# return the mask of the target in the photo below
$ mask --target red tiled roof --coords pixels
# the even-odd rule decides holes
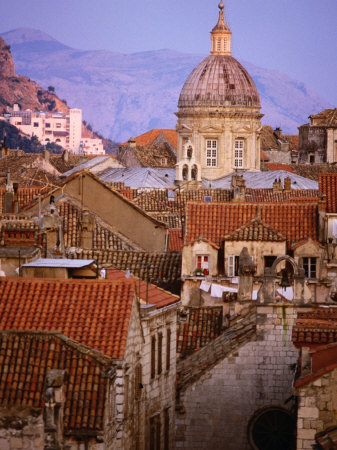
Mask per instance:
[[[68,375],[64,383],[65,393],[64,418],[64,426],[66,431],[84,430],[97,431],[103,431],[105,402],[107,385],[107,378],[103,372],[111,366],[112,360],[86,348],[57,333],[42,333],[10,331],[0,331],[0,406],[10,407],[27,406],[35,408],[44,408],[46,378],[51,369],[66,370]]]
[[[122,358],[124,354],[131,312],[134,296],[134,283],[129,281],[117,282],[84,279],[74,280],[19,278],[2,277],[0,281],[0,330],[46,330],[53,331],[58,330],[68,337],[114,358]]]
[[[145,282],[134,276],[130,275],[129,280],[133,280],[135,284],[136,293],[139,298],[145,303],[156,305],[157,309],[176,303],[180,300],[179,297],[153,284]],[[121,281],[126,279],[126,272],[113,268],[106,268],[106,275],[107,279],[117,281],[115,280]]]
[[[171,229],[168,231],[169,235],[169,250],[172,251],[181,251],[183,247],[183,243],[182,230],[180,229]]]
[[[321,308],[308,312],[298,313],[297,319],[292,331],[292,339],[295,346],[316,346],[330,343],[337,342],[337,308]]]
[[[319,200],[319,191],[311,189],[293,189],[286,191],[274,192],[272,188],[246,188],[246,196],[245,198],[247,202],[270,202],[299,201],[303,202],[307,200],[313,202]]]
[[[302,373],[299,373],[299,377],[295,383],[295,387],[300,387],[320,377],[326,373],[336,368],[337,368],[337,342],[333,343],[316,347],[310,351],[311,363],[311,372],[308,376],[300,377]]]
[[[289,244],[296,242],[302,239],[311,237],[313,240],[317,240],[318,231],[317,226],[317,204],[309,203],[300,204],[292,203],[283,203],[279,204],[265,203],[258,204],[254,203],[203,203],[191,202],[187,204],[186,219],[186,230],[185,243],[190,243],[201,236],[219,245],[225,235],[231,233],[257,216],[261,217],[264,223],[273,228],[282,234],[287,238]]]
[[[267,163],[267,167],[269,171],[275,171],[282,170],[287,171],[291,173],[294,173],[290,165],[286,164],[276,163]]]
[[[233,232],[229,234],[224,237],[225,240],[236,241],[275,241],[279,242],[287,240],[283,235],[264,223],[260,218],[254,218],[253,220],[239,228]]]
[[[153,129],[135,138],[136,144],[137,145],[151,145],[157,139],[159,135],[163,134],[168,141],[172,144],[175,149],[177,149],[177,134],[176,130],[172,129]],[[126,142],[121,145],[127,145],[128,143]]]
[[[178,321],[177,334],[177,352],[185,354],[191,353],[205,346],[209,342],[217,337],[221,334],[222,324],[222,307],[185,308],[180,314],[186,315],[186,322]]]
[[[319,193],[326,195],[327,205],[327,213],[337,213],[337,173],[320,173],[319,176]]]
[[[43,194],[49,191],[51,189],[47,186],[20,186],[18,189],[17,197],[19,206],[19,209],[36,198],[37,198],[38,194]],[[4,195],[6,191],[6,186],[0,186],[0,212],[3,212],[3,203]]]
[[[267,161],[269,161],[269,157],[267,156],[263,150],[260,150],[260,160]]]

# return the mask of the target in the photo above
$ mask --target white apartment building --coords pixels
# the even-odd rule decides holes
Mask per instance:
[[[102,139],[97,138],[93,138],[85,136],[82,136],[80,144],[80,152],[86,155],[105,155],[105,151],[103,147],[103,143]]]
[[[79,154],[81,141],[82,113],[82,109],[70,109],[69,113],[37,111],[27,110],[22,111],[18,105],[14,105],[12,112],[5,114],[5,120],[18,128],[24,133],[30,136],[36,136],[43,146],[50,142],[54,142],[70,152]]]

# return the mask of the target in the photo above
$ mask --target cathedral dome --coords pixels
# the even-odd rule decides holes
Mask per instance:
[[[201,107],[213,107],[238,106],[260,108],[260,101],[257,89],[251,77],[242,65],[235,59],[231,55],[231,32],[224,19],[224,5],[222,0],[219,5],[219,17],[216,25],[211,32],[211,54],[200,63],[191,73],[183,86],[179,99],[178,108]]]
[[[190,107],[211,107],[234,106],[255,107],[260,108],[260,101],[258,92],[254,82],[246,70],[236,59],[229,55],[223,55],[211,54],[200,63],[191,73],[185,83],[180,94],[178,105],[179,108]]]

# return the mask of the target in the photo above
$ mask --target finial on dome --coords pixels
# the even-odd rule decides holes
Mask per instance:
[[[224,4],[221,0],[218,6],[221,11],[224,9]]]
[[[211,54],[218,55],[231,55],[230,43],[231,37],[231,32],[225,22],[224,17],[224,12],[225,6],[223,0],[220,0],[218,5],[219,11],[219,15],[218,22],[212,30],[211,35]]]

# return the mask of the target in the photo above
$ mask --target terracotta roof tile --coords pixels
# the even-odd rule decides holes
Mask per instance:
[[[275,241],[279,242],[287,240],[282,234],[276,231],[271,227],[266,224],[259,218],[254,218],[253,220],[239,228],[233,232],[229,234],[224,237],[225,240],[234,241]]]
[[[111,265],[120,270],[129,270],[135,275],[146,281],[148,279],[152,281],[160,280],[165,282],[172,283],[180,280],[181,268],[181,252],[166,252],[160,253],[154,252],[128,251],[122,251],[104,250],[100,251],[94,250],[84,250],[77,252],[67,252],[67,257],[71,259],[93,259],[98,263],[99,267]]]
[[[185,243],[190,243],[201,236],[213,242],[219,246],[224,236],[230,234],[241,226],[247,223],[255,217],[259,216],[263,222],[277,231],[286,237],[289,245],[302,239],[311,237],[313,240],[317,240],[318,236],[317,221],[317,204],[311,203],[298,204],[296,203],[280,203],[282,204],[264,203],[259,204],[253,203],[203,203],[191,202],[187,204],[186,221],[186,228]]]
[[[297,174],[306,178],[308,178],[317,181],[320,173],[337,173],[337,165],[330,164],[326,163],[327,164],[310,164],[312,165],[304,164],[296,164],[291,166],[292,170]]]
[[[314,346],[336,342],[337,342],[337,312],[336,308],[321,308],[308,312],[298,313],[297,319],[292,332],[292,339],[295,345],[300,346],[304,345],[307,346]]]
[[[177,134],[176,130],[172,129],[153,129],[135,138],[137,146],[138,145],[150,145],[154,143],[154,142],[161,134],[165,136],[165,137],[172,145],[176,150],[177,148]],[[122,145],[127,145],[128,143],[126,142]]]
[[[265,202],[304,201],[308,198],[308,201],[319,201],[319,194],[318,190],[308,189],[292,189],[288,191],[274,192],[273,189],[267,188],[246,188],[246,202]]]
[[[217,337],[221,334],[223,313],[222,312],[222,307],[212,307],[194,308],[188,307],[179,313],[184,316],[185,321],[178,321],[177,334],[177,352],[184,355],[189,354],[205,346],[209,342]]]
[[[319,193],[326,195],[327,205],[327,213],[337,213],[337,173],[331,174],[333,173],[320,173],[319,176]]]
[[[18,193],[17,201],[18,199],[19,209],[20,209],[25,205],[30,202],[37,197],[39,193],[43,194],[49,191],[50,188],[47,186],[19,186],[17,195]],[[3,203],[4,195],[6,191],[6,187],[4,186],[0,186],[0,212],[3,212]]]
[[[292,166],[288,165],[289,164],[275,163],[267,163],[267,167],[269,171],[273,171],[284,170],[290,172],[290,173],[294,173]]]
[[[54,331],[59,330],[68,337],[114,358],[122,358],[124,354],[127,333],[134,296],[134,283],[126,281],[122,282],[111,282],[103,280],[70,280],[48,279],[12,278],[2,277],[0,281],[0,329],[7,330],[13,329],[22,330],[45,330]]]
[[[130,279],[135,281],[135,288],[137,297],[144,303],[156,305],[157,309],[176,303],[180,301],[179,297],[151,283],[148,283],[130,274]],[[117,280],[121,281],[126,279],[126,272],[111,267],[106,269],[106,278],[109,280]]]
[[[91,351],[58,333],[36,333],[27,331],[21,332],[0,331],[0,392],[0,406],[13,407],[30,406],[34,408],[44,408],[45,382],[48,374],[51,369],[67,370],[69,376],[65,381],[64,427],[66,431],[89,430],[93,432],[103,431],[107,380],[103,372],[111,366],[112,360],[96,352]],[[76,401],[79,396],[86,399],[85,403]],[[16,380],[20,379],[20,388],[18,388]],[[90,412],[90,421],[89,419],[88,408]]]
[[[183,243],[182,230],[180,229],[170,229],[169,232],[169,250],[172,251],[181,251],[183,248]]]
[[[326,109],[319,113],[314,115],[309,115],[310,119],[315,119],[315,124],[319,126],[336,127],[337,127],[337,108],[333,109]]]

